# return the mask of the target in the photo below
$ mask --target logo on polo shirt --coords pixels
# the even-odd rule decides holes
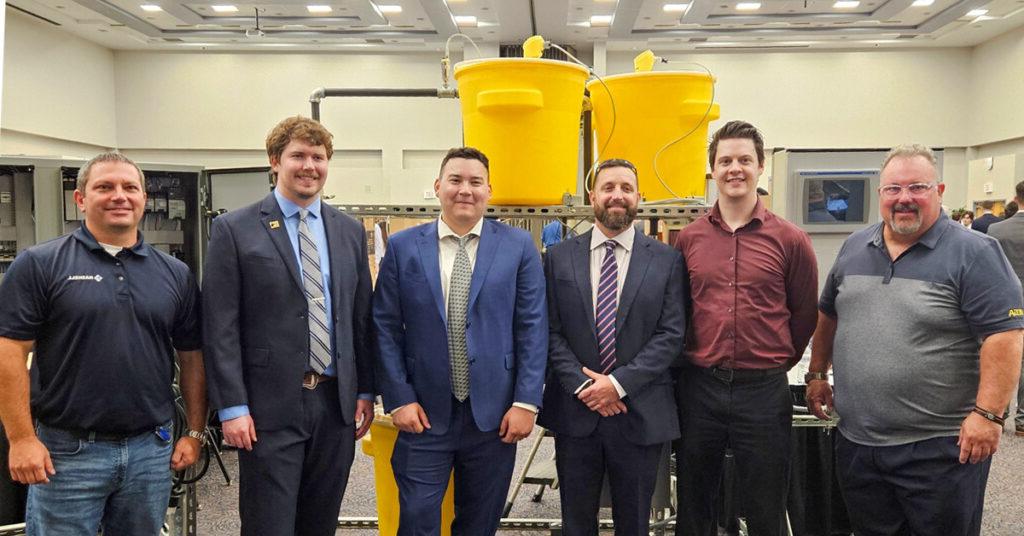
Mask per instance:
[[[1017,308],[1015,309],[1010,309],[1008,312],[1008,316],[1012,318],[1013,317],[1020,317],[1024,316],[1024,309]]]
[[[101,282],[103,278],[101,275],[98,274],[94,275],[69,275],[67,279],[69,281],[90,281]]]

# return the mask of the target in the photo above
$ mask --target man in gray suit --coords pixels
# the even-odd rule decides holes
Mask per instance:
[[[549,319],[549,373],[538,423],[556,432],[556,467],[559,476],[564,535],[596,535],[598,510],[603,478],[607,474],[611,490],[613,515],[617,535],[646,535],[660,455],[665,443],[680,437],[670,369],[682,349],[685,326],[684,285],[685,271],[681,255],[670,247],[643,235],[632,226],[639,200],[636,168],[628,161],[615,159],[602,162],[596,169],[594,187],[590,195],[596,221],[591,231],[551,247],[545,258]]]
[[[335,534],[339,510],[354,455],[355,441],[366,433],[373,418],[373,362],[369,337],[371,286],[365,233],[362,224],[320,200],[333,150],[330,132],[315,120],[295,116],[281,121],[267,136],[266,147],[275,180],[275,190],[260,201],[218,217],[211,227],[202,294],[204,346],[211,406],[218,410],[226,443],[239,448],[239,507],[242,535],[326,536]]]
[[[988,229],[988,234],[998,240],[1006,256],[1018,277],[1024,285],[1024,210],[1002,221],[991,224]],[[1024,438],[1024,371],[1020,379],[1017,396],[1017,408],[1015,418],[1015,436]],[[1017,183],[1014,200],[1021,206],[1024,199],[1024,181]]]

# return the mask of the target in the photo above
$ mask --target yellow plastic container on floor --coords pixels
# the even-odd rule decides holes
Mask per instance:
[[[624,158],[637,165],[641,190],[646,202],[676,198],[704,197],[708,123],[720,117],[719,105],[712,102],[714,78],[706,73],[665,71],[632,73],[603,77],[604,84],[595,79],[587,84],[593,108],[594,137],[592,141],[595,154],[599,159]],[[655,172],[655,155],[660,178],[668,187],[662,184]]]
[[[480,149],[490,160],[491,205],[547,205],[562,204],[564,193],[576,194],[579,161],[580,119],[588,70],[583,67],[563,61],[527,58],[500,58],[459,62],[454,68],[461,103],[465,144]]]
[[[374,470],[379,530],[381,536],[397,536],[400,509],[397,486],[391,464],[391,458],[399,432],[391,422],[390,416],[377,415],[371,426],[370,431],[362,440],[362,448],[364,453],[374,458]],[[451,477],[442,504],[441,535],[446,536],[451,535],[451,524],[454,518],[454,484]]]

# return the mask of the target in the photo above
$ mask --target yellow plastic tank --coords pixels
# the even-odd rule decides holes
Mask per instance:
[[[379,529],[380,536],[397,536],[400,509],[397,486],[391,464],[391,458],[399,432],[392,423],[390,416],[383,416],[378,414],[371,425],[370,432],[362,440],[362,448],[364,453],[374,458],[374,470]],[[454,518],[454,485],[451,476],[442,504],[441,535],[451,536],[451,524]]]
[[[527,58],[500,58],[459,62],[455,67],[454,76],[457,82],[463,118],[464,144],[483,150],[490,160],[491,203],[495,205],[548,205],[561,204],[565,193],[575,194],[579,159],[580,119],[588,70],[583,67],[563,61]]]
[[[640,72],[603,77],[604,85],[596,79],[587,84],[593,108],[594,137],[592,141],[595,154],[599,159],[624,158],[634,163],[638,171],[641,193],[647,201],[704,196],[708,123],[720,117],[719,105],[712,102],[714,78],[707,73],[662,71],[658,72]],[[658,179],[655,173],[655,158],[657,154],[657,170],[668,189]]]

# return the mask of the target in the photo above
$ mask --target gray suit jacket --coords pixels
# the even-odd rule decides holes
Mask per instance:
[[[272,193],[259,202],[218,217],[212,224],[202,285],[204,352],[210,406],[217,409],[247,404],[257,429],[273,430],[289,426],[301,412],[302,379],[307,366],[309,351],[308,307],[294,253],[277,200]],[[335,358],[342,415],[347,423],[353,423],[357,393],[374,393],[372,346],[369,339],[371,287],[365,233],[360,223],[325,203],[321,210],[330,254],[331,288]]]
[[[1024,282],[1024,213],[1018,213],[1008,219],[991,224],[988,229],[988,234],[998,240],[1008,260],[1019,278]]]
[[[627,393],[624,400],[629,412],[616,417],[625,436],[638,445],[652,445],[680,437],[670,369],[682,351],[685,331],[684,268],[682,256],[673,248],[637,233],[623,289],[619,300],[616,322],[616,364],[611,372]],[[537,423],[558,433],[574,437],[585,437],[594,431],[601,415],[588,409],[573,393],[588,377],[581,371],[584,366],[598,373],[601,369],[596,332],[590,276],[590,244],[592,231],[554,246],[545,255],[549,319],[549,366],[543,406]]]

